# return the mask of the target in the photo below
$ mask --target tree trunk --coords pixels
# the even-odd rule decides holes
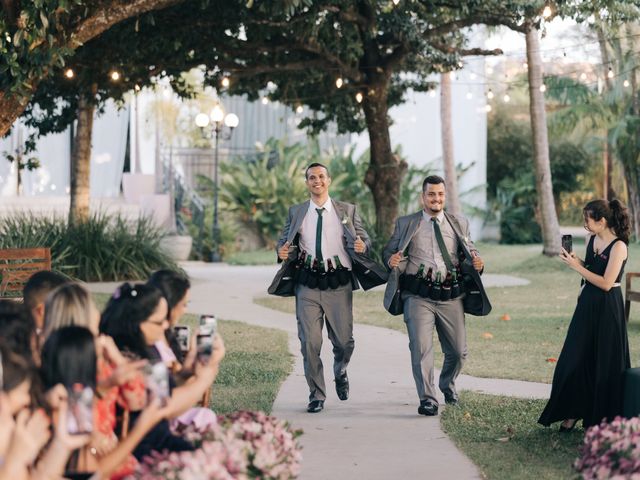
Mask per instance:
[[[370,89],[368,94],[364,95],[363,106],[370,142],[370,164],[365,177],[365,182],[372,192],[376,213],[376,232],[386,240],[392,234],[395,221],[398,215],[401,181],[407,170],[407,164],[397,156],[392,154],[389,131],[389,126],[387,96],[388,83]]]
[[[89,17],[79,20],[73,31],[66,32],[68,40],[65,45],[61,45],[73,50],[104,32],[114,25],[124,20],[150,11],[163,9],[183,2],[185,0],[135,0],[131,1],[115,0],[101,2],[99,6]],[[0,138],[5,136],[13,124],[22,113],[31,97],[18,97],[9,94],[9,90],[6,91],[0,91]],[[31,77],[26,80],[32,86],[32,92],[36,89],[41,78]]]
[[[90,184],[90,172],[91,146],[93,122],[93,115],[95,109],[93,99],[83,95],[78,101],[77,127],[73,150],[71,158],[72,166],[71,173],[69,223],[73,225],[89,220]],[[97,87],[93,85],[94,93]]]
[[[454,214],[461,214],[461,209],[458,192],[458,186],[454,152],[454,146],[452,122],[452,98],[451,73],[447,72],[442,74],[440,83],[441,91],[440,116],[441,122],[441,137],[442,145],[444,174],[446,189],[446,202],[447,210]]]
[[[605,81],[604,86],[605,91],[612,91],[613,84],[612,79],[608,77],[609,70],[612,66],[610,59],[608,48],[603,25],[599,20],[599,16],[595,15],[598,19],[594,27],[596,32],[600,51],[602,64],[601,73],[604,77]],[[610,136],[608,129],[605,133],[605,139],[603,161],[604,178],[603,191],[603,196],[606,200],[610,200],[613,196],[611,189],[612,155],[612,147],[609,142]]]
[[[640,182],[638,181],[640,173],[637,168],[632,172],[625,165],[624,174],[625,182],[629,198],[628,206],[630,215],[631,230],[635,237],[636,242],[640,242]]]
[[[532,26],[526,31],[526,41],[531,120],[538,206],[540,213],[541,226],[543,241],[543,254],[550,256],[559,255],[561,246],[560,230],[553,195],[550,165],[547,125],[544,96],[540,89],[543,82],[542,63],[540,51],[539,31]]]

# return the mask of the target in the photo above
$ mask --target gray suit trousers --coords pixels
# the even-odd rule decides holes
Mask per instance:
[[[439,381],[439,388],[446,395],[456,395],[455,380],[459,374],[467,355],[466,334],[462,298],[443,302],[437,302],[407,293],[403,293],[404,305],[404,317],[408,332],[411,357],[412,369],[418,395],[420,400],[431,400],[438,403],[434,383],[433,330],[435,326],[444,355],[444,360]]]
[[[339,377],[344,374],[354,349],[352,305],[352,285],[341,286],[337,289],[321,291],[317,289],[311,289],[302,285],[296,285],[296,311],[298,330],[304,364],[304,372],[310,391],[309,400],[325,400],[326,394],[323,367],[320,355],[323,338],[322,333],[323,324],[326,318],[328,336],[333,345],[334,363],[333,369],[335,378]]]

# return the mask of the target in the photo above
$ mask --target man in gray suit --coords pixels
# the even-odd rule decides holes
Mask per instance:
[[[385,297],[392,296],[398,287],[398,281],[402,289],[403,313],[408,332],[413,374],[420,402],[418,413],[430,416],[438,414],[438,403],[434,381],[433,330],[435,326],[444,355],[444,361],[438,385],[447,404],[455,405],[458,401],[455,382],[467,355],[466,335],[462,296],[450,300],[440,294],[447,286],[432,283],[430,296],[413,293],[402,285],[416,284],[416,273],[419,280],[428,284],[421,276],[431,270],[436,277],[439,272],[443,281],[457,269],[459,261],[459,240],[465,242],[473,257],[473,267],[478,271],[482,271],[484,265],[474,245],[469,239],[469,226],[466,218],[444,212],[446,195],[444,181],[441,177],[433,175],[423,181],[422,196],[424,210],[398,219],[392,236],[384,250],[384,259],[390,269],[398,269],[389,276]],[[423,293],[427,287],[418,291]]]
[[[332,261],[332,267],[336,269],[336,258],[344,268],[351,270],[355,265],[357,256],[362,256],[370,247],[369,237],[363,227],[354,205],[330,199],[329,192],[331,178],[326,167],[318,163],[312,163],[305,172],[305,181],[311,200],[290,207],[288,217],[277,246],[279,260],[287,262],[297,261],[302,253],[327,267]],[[346,282],[334,288],[321,289],[312,283],[295,285],[295,290],[298,331],[304,363],[305,376],[310,390],[307,412],[316,413],[323,409],[326,395],[322,362],[320,358],[323,325],[326,319],[328,336],[333,345],[334,363],[333,367],[337,395],[342,400],[347,400],[349,393],[349,382],[347,374],[347,366],[354,349],[352,303],[352,290],[359,286],[353,273],[349,273]],[[282,279],[276,274],[270,293]],[[315,274],[307,270],[308,275]]]

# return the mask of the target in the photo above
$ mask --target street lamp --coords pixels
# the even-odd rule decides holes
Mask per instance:
[[[225,115],[224,111],[218,103],[207,116],[206,112],[196,115],[195,122],[197,126],[203,129],[212,124],[215,139],[214,148],[214,208],[212,234],[213,246],[211,257],[212,262],[221,262],[220,247],[220,233],[218,209],[218,189],[219,184],[218,175],[219,153],[219,139],[230,139],[234,129],[239,125],[239,119],[237,115],[230,113]]]

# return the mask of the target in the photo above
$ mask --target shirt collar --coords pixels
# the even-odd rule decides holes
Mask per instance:
[[[444,211],[440,211],[436,217],[435,217],[440,225],[441,224],[442,224],[444,220]],[[426,221],[431,221],[432,216],[428,215],[424,210],[422,211],[423,219]]]
[[[316,209],[323,208],[328,212],[331,212],[332,208],[332,204],[331,197],[328,197],[326,201],[323,205],[319,205],[315,204],[313,200],[310,200],[309,209],[309,211],[315,211]]]

